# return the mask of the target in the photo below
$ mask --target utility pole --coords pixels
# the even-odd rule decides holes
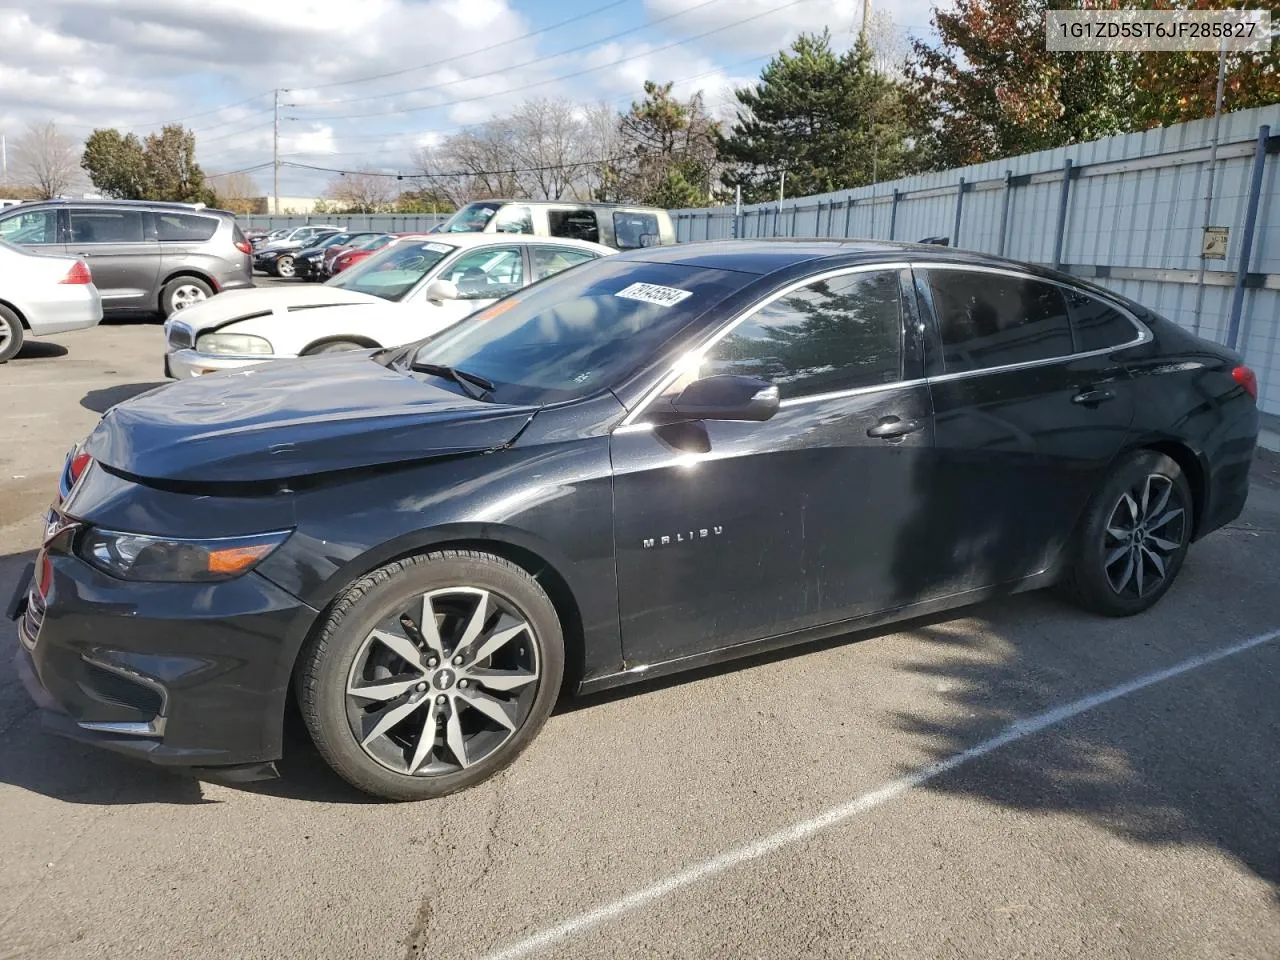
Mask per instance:
[[[860,35],[860,39],[863,45],[867,44],[868,38],[869,20],[871,9],[871,0],[863,0],[862,11],[862,19]]]
[[[277,87],[274,92],[273,152],[273,192],[271,213],[279,214],[279,95],[280,91]]]

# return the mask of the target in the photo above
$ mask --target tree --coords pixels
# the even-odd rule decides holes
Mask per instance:
[[[242,172],[231,173],[209,178],[209,184],[215,195],[216,206],[244,215],[255,213],[255,199],[263,195],[261,189],[252,176]]]
[[[326,192],[326,196],[332,203],[328,205],[331,213],[374,213],[386,211],[395,199],[397,194],[395,179],[366,170],[342,174],[338,179],[332,182]]]
[[[516,168],[522,170],[522,178],[531,199],[558,200],[567,197],[576,197],[578,184],[582,184],[586,161],[599,158],[589,156],[594,146],[585,134],[582,112],[571,100],[562,99],[538,99],[525,101],[508,119],[506,132]]]
[[[517,170],[518,164],[511,142],[510,126],[505,119],[495,119],[470,130],[456,133],[434,147],[423,147],[414,152],[413,159],[425,184],[458,206],[473,200],[525,196],[526,188]]]
[[[119,199],[142,199],[149,196],[149,182],[146,159],[141,141],[132,133],[125,135],[114,129],[95,129],[85,142],[81,163],[96,188],[107,196]]]
[[[452,213],[457,208],[448,198],[428,187],[414,190],[409,190],[401,192],[395,201],[395,212],[409,214],[432,213]]]
[[[621,199],[670,208],[707,205],[712,199],[712,185],[716,167],[716,141],[720,126],[706,113],[701,92],[684,101],[672,96],[672,83],[661,84],[646,80],[644,99],[631,105],[630,110],[621,117],[618,130],[619,154],[617,191]]]
[[[724,180],[729,187],[742,186],[745,199],[754,202],[776,196],[781,175],[784,170],[789,194],[806,194],[845,189],[900,175],[910,166],[905,143],[907,125],[898,83],[876,71],[872,46],[863,39],[842,55],[831,48],[830,33],[804,34],[763,69],[759,84],[735,92],[740,108],[728,134],[718,140],[719,157],[730,166]]]
[[[54,198],[69,190],[79,180],[77,151],[74,141],[62,134],[52,121],[43,124],[30,126],[14,145],[15,168],[18,178],[34,189],[42,200]]]
[[[213,193],[205,183],[203,171],[195,161],[195,135],[179,124],[171,124],[163,127],[160,133],[147,136],[144,146],[149,194],[146,199],[191,203],[198,202],[212,203],[215,199]]]

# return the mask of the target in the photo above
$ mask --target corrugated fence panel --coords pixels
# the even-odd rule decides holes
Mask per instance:
[[[678,241],[743,237],[806,236],[890,239],[912,242],[928,237],[950,237],[957,247],[1000,254],[1017,260],[1052,266],[1059,241],[1063,268],[1128,296],[1207,338],[1226,343],[1250,204],[1260,126],[1272,127],[1257,203],[1253,250],[1248,264],[1236,345],[1259,376],[1261,409],[1280,415],[1280,147],[1280,107],[1267,107],[1224,115],[1221,125],[1210,223],[1229,229],[1226,259],[1200,259],[1213,120],[1198,121],[833,193],[745,206],[739,218],[730,207],[674,211]],[[1065,214],[1059,235],[1064,165],[1072,163]],[[956,200],[961,178],[966,182],[959,234],[955,230]],[[1202,265],[1208,278],[1202,293],[1197,282]]]

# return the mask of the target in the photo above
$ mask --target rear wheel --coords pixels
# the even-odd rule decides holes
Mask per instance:
[[[24,341],[24,329],[20,318],[15,312],[6,306],[0,305],[0,361],[6,361],[15,356],[22,348]]]
[[[297,680],[300,709],[316,746],[335,771],[360,790],[391,800],[415,800],[442,796],[483,781],[510,763],[536,735],[556,702],[563,673],[564,654],[561,627],[553,606],[536,580],[523,569],[499,557],[475,551],[441,550],[391,563],[356,581],[341,599],[301,659]]]
[[[170,281],[163,289],[161,299],[163,313],[166,318],[174,313],[204,301],[213,295],[212,287],[204,281],[193,277],[179,277]]]
[[[1119,463],[1089,506],[1077,532],[1073,561],[1063,585],[1068,596],[1087,609],[1108,616],[1129,616],[1150,608],[1170,589],[1182,566],[1189,548],[1193,517],[1191,490],[1176,461],[1155,451],[1138,451]]]
[[[291,278],[295,277],[296,273],[294,258],[289,255],[282,255],[275,260],[274,268],[276,275],[282,278]]]

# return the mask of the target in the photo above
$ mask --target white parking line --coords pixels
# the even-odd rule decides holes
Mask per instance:
[[[1279,629],[1183,661],[1111,688],[1067,703],[1017,722],[997,736],[888,783],[875,790],[780,831],[707,860],[628,895],[525,938],[489,956],[488,960],[515,960],[529,956],[557,942],[647,906],[680,889],[805,840],[822,831],[886,803],[946,773],[1012,743],[1032,735],[1125,696],[1280,638]]]

